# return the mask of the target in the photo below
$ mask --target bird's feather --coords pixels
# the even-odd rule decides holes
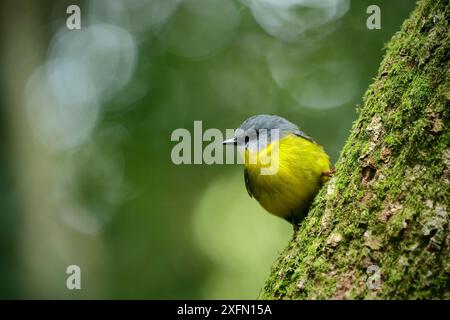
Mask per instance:
[[[253,196],[249,180],[249,175],[247,169],[244,169],[244,176],[245,186],[248,193],[250,197],[254,197]]]
[[[294,135],[307,139],[307,140],[312,142],[315,143],[315,141],[309,136],[305,133],[299,129],[295,131],[294,130]]]

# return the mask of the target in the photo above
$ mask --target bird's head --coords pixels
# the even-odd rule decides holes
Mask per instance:
[[[301,131],[298,126],[279,116],[262,114],[253,116],[245,120],[235,131],[233,137],[222,142],[225,145],[236,145],[241,148],[249,151],[258,152],[266,147],[270,144],[281,139],[287,135],[292,134],[303,137],[311,141],[311,138]]]

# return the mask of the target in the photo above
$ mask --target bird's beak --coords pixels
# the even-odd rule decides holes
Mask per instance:
[[[237,139],[234,137],[223,141],[222,144],[225,145],[236,145],[237,143]]]

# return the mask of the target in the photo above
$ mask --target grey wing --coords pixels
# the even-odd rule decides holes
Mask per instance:
[[[244,178],[246,189],[250,197],[254,197],[253,196],[250,184],[249,177],[248,173],[246,169],[244,169]]]
[[[294,134],[297,136],[299,136],[308,140],[314,143],[316,142],[309,136],[305,133],[299,129],[294,132]]]

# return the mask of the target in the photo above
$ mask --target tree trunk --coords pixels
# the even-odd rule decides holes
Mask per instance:
[[[261,299],[351,299],[372,298],[383,299],[450,298],[450,243],[449,220],[450,194],[450,154],[449,107],[450,91],[449,70],[450,8],[448,0],[429,0],[420,2],[411,16],[389,43],[377,77],[366,93],[359,117],[336,165],[336,174],[320,191],[298,233],[276,262],[261,294]]]

